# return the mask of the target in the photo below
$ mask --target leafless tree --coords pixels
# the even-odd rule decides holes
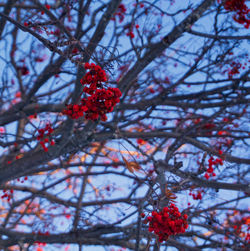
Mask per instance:
[[[168,0],[141,1],[101,0],[3,0],[0,4],[0,184],[1,191],[0,218],[0,250],[91,250],[90,245],[106,250],[248,250],[249,236],[247,212],[247,199],[249,195],[249,118],[249,19],[242,20],[242,14],[248,3],[242,0],[238,10],[231,7],[235,1],[199,0],[180,1]],[[86,73],[84,66],[86,62],[99,64],[109,77],[106,86],[119,88],[123,94],[118,105],[109,113],[107,121],[69,118],[63,112],[67,104],[78,104],[83,94],[83,86],[80,81]],[[147,217],[154,211],[159,211],[173,200],[183,214],[187,214],[189,226],[185,233],[173,235],[160,244],[158,236],[148,230]],[[48,125],[52,128],[45,141],[49,151],[45,151],[39,140],[39,132]]]

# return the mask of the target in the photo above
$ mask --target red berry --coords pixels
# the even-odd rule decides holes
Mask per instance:
[[[188,226],[187,221],[187,216],[186,214],[182,215],[181,214],[178,209],[175,205],[171,203],[169,207],[165,207],[162,211],[156,212],[158,211],[152,211],[152,216],[147,217],[147,218],[144,222],[149,224],[148,230],[155,233],[159,237],[159,241],[161,242],[168,239],[170,235],[174,235],[180,233],[184,233]]]

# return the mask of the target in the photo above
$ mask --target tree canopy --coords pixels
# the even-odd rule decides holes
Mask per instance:
[[[0,131],[0,250],[111,250],[249,250],[249,218],[247,201],[250,192],[249,179],[249,147],[250,141],[249,120],[250,74],[249,44],[250,8],[248,0],[192,0],[186,1],[164,0],[40,0],[3,0],[0,4]]]

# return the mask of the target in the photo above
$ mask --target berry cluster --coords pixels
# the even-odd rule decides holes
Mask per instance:
[[[204,192],[204,190],[200,190],[202,191],[197,191],[197,193],[196,194],[191,191],[190,191],[189,195],[193,197],[193,200],[201,200],[202,198],[202,192]]]
[[[200,129],[204,130],[204,131],[203,133],[208,136],[212,135],[213,134],[213,130],[217,127],[216,126],[213,122],[212,120],[211,122],[209,122],[201,126]],[[193,123],[197,124],[202,120],[198,119],[197,118],[197,123],[196,121]]]
[[[213,157],[211,157],[208,159],[209,167],[207,170],[205,175],[204,176],[207,180],[212,176],[210,175],[215,176],[217,175],[214,172],[214,167],[212,166],[219,165],[223,165],[223,159],[221,158],[216,158],[215,161]],[[220,149],[219,153],[222,154],[222,152]]]
[[[240,73],[239,69],[240,71],[241,67],[243,68],[241,63],[237,62],[239,63],[233,61],[230,65],[232,67],[228,69],[228,76],[231,80],[232,79],[234,75],[238,74]]]
[[[63,112],[63,114],[67,115],[73,119],[79,119],[77,118],[82,117],[87,110],[87,107],[81,104],[80,105],[76,104],[72,105],[74,104],[66,104],[66,108]]]
[[[143,3],[139,3],[139,6],[141,8],[145,7],[144,6],[144,4]],[[138,3],[134,3],[133,5],[135,8],[138,4]]]
[[[209,130],[210,130],[216,127],[216,125],[212,123],[206,123],[203,127],[202,125],[202,129]]]
[[[7,199],[9,202],[11,198],[13,193],[13,189],[9,190],[11,191],[3,190],[3,196],[2,194],[1,199],[7,198]]]
[[[134,31],[128,31],[126,34],[126,36],[128,36],[132,38],[132,40],[135,36],[133,32]]]
[[[155,211],[152,212],[152,216],[148,216],[146,220],[145,219],[145,223],[149,222],[149,226],[148,230],[155,233],[155,234],[159,236],[159,242],[163,242],[163,241],[168,239],[170,235],[175,235],[180,233],[184,233],[188,227],[187,220],[187,214],[181,215],[178,208],[172,202],[169,207],[164,207],[162,211],[159,212]]]
[[[124,4],[120,4],[118,8],[118,10],[114,15],[114,16],[118,16],[120,24],[121,23],[122,23],[125,17],[124,13],[125,14],[127,10]],[[112,20],[115,20],[115,17],[113,17]]]
[[[27,67],[25,66],[21,66],[23,67],[17,67],[17,70],[20,71],[21,75],[24,76],[28,75],[30,73]]]
[[[242,215],[243,213],[236,210],[233,210],[235,211],[225,214],[227,215],[225,223],[225,227],[233,228],[232,234],[236,236],[241,238],[244,242],[249,245],[250,241],[250,231],[249,233],[250,227],[249,225],[250,221],[250,217],[248,216],[244,216]],[[240,250],[248,250],[245,246],[241,246],[242,249]],[[225,236],[224,239],[228,240],[228,236]]]
[[[229,11],[233,11],[236,12],[233,17],[234,20],[240,24],[244,24],[244,27],[248,29],[250,25],[250,20],[248,17],[249,12],[250,14],[250,10],[245,3],[247,1],[245,0],[226,0],[224,4],[224,8]]]
[[[138,30],[140,26],[137,24],[135,26],[131,25],[133,26],[128,25],[130,26],[125,26],[125,29],[129,29],[127,33],[126,32],[126,36],[128,36],[132,38],[132,40],[135,36],[134,31],[133,33],[134,27]]]
[[[107,81],[106,73],[101,67],[92,63],[85,63],[85,69],[90,71],[79,81],[84,87],[83,92],[90,96],[81,99],[81,104],[74,104],[76,105],[70,104],[66,105],[67,109],[64,110],[63,113],[74,119],[81,117],[85,114],[85,118],[91,120],[96,120],[100,117],[102,121],[106,121],[107,119],[106,113],[112,112],[115,105],[120,102],[120,98],[122,94],[118,88],[114,88],[108,87],[106,90],[103,86],[103,82]]]
[[[45,127],[46,128],[39,129],[38,131],[39,135],[37,136],[37,140],[41,142],[40,143],[46,153],[48,151],[48,147],[46,147],[45,143],[49,143],[50,141],[50,145],[54,145],[55,144],[54,140],[49,140],[48,136],[49,138],[50,136],[53,131],[53,129],[52,129],[50,124],[48,122]],[[46,133],[47,131],[47,135]]]
[[[90,63],[85,63],[85,69],[88,70],[89,70],[84,77],[80,81],[82,85],[91,85],[88,87],[84,87],[84,89],[83,91],[90,95],[93,94],[96,89],[97,88],[101,88],[102,86],[102,82],[106,82],[107,80],[106,74],[104,70],[98,65],[93,64],[95,63],[88,64]]]
[[[3,195],[1,196],[1,200],[2,199],[6,198],[8,202],[9,201],[10,201],[13,195],[14,191],[15,190],[11,189],[9,191],[5,189],[3,191]],[[23,183],[24,183],[24,181],[28,180],[28,178],[26,175],[23,179],[17,178],[17,181]]]

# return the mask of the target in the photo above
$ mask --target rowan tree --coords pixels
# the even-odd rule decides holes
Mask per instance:
[[[159,0],[150,1],[138,0],[3,0],[0,4],[0,106],[0,189],[1,195],[0,208],[0,250],[224,250],[249,250],[249,217],[247,205],[250,190],[248,177],[250,136],[249,129],[249,28],[250,22],[249,0],[191,0],[187,1]]]

